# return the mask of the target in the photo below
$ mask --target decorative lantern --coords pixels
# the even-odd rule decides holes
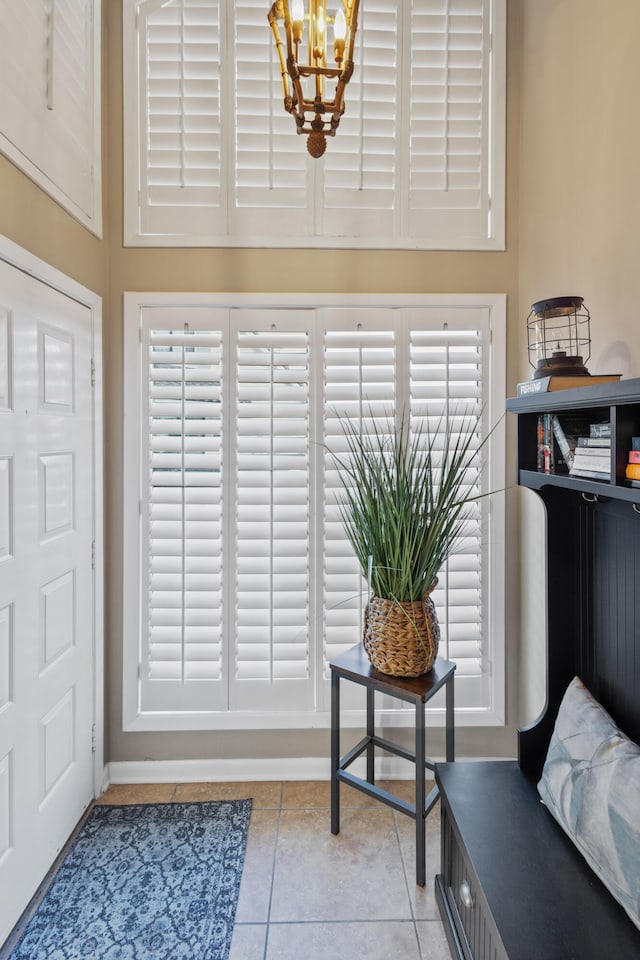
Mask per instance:
[[[307,147],[311,156],[317,159],[325,153],[327,136],[334,136],[345,108],[344,93],[354,69],[353,55],[359,0],[337,0],[338,8],[334,16],[327,14],[326,0],[308,0],[308,7],[305,11],[305,0],[275,0],[268,14],[268,19],[273,32],[280,64],[284,93],[284,108],[294,117],[297,133],[308,135]],[[286,43],[286,53],[279,31],[279,22],[283,27]],[[328,35],[329,25],[333,30],[333,42]]]
[[[534,379],[549,376],[590,376],[584,364],[590,357],[590,315],[581,297],[569,296],[542,300],[532,304],[531,311],[527,319],[528,351],[529,361],[534,370]]]

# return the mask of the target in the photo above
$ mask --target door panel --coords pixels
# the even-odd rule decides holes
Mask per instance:
[[[91,380],[92,329],[90,309],[0,261],[0,944],[6,938],[93,796],[92,730],[94,705],[93,569],[93,402]]]

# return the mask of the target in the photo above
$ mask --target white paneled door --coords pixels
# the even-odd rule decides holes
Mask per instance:
[[[93,796],[92,724],[94,716],[93,429],[91,309],[0,260],[0,946],[9,933]]]

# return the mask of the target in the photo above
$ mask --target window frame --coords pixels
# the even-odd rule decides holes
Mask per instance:
[[[489,349],[486,363],[489,382],[487,420],[492,425],[487,473],[491,533],[489,588],[487,594],[490,650],[484,660],[489,666],[489,698],[485,708],[457,708],[457,723],[466,726],[497,726],[505,723],[505,505],[504,500],[505,456],[505,435],[504,424],[506,333],[506,294],[394,295],[161,294],[124,293],[124,408],[127,412],[123,442],[123,725],[125,730],[235,730],[328,728],[330,723],[329,703],[323,709],[283,712],[241,710],[192,714],[142,711],[140,700],[139,667],[141,646],[140,629],[140,471],[142,452],[140,390],[146,360],[141,351],[141,317],[145,308],[164,306],[178,309],[192,307],[266,309],[342,309],[350,307],[379,308],[480,308],[487,311],[489,328]],[[395,726],[411,725],[412,719],[404,710],[384,705],[379,712],[380,721]],[[346,705],[344,723],[356,727],[364,721],[361,707]],[[428,710],[435,725],[444,725],[444,704],[437,703]]]

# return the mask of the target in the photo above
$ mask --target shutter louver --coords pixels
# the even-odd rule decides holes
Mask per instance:
[[[219,229],[227,229],[220,218],[221,194],[220,19],[219,0],[173,0],[159,5],[155,0],[139,3],[138,24],[139,62],[145,69],[141,78],[140,170],[142,231],[150,233],[177,233],[202,229],[212,232],[211,224],[205,225],[215,209]]]
[[[222,450],[222,336],[219,331],[151,330],[148,345],[148,488],[145,500],[148,537],[148,631],[146,679],[147,706],[167,710],[167,703],[180,704],[182,710],[212,708],[211,682],[220,683],[223,663],[222,621]],[[207,681],[200,690],[193,689],[194,682]]]
[[[235,677],[231,685],[231,698],[236,707],[245,708],[270,705],[279,709],[309,708],[310,675],[309,656],[310,553],[312,548],[310,520],[310,457],[309,336],[306,330],[284,329],[279,321],[263,329],[253,327],[249,314],[237,319],[243,326],[238,329],[234,381],[236,390],[234,443],[235,453],[235,611],[232,629],[236,648]]]

